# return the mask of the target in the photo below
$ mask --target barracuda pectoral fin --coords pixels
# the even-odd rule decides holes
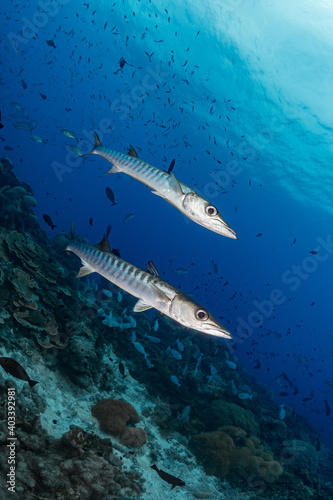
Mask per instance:
[[[171,301],[167,295],[156,286],[153,284],[151,284],[150,287],[154,294],[156,299],[166,302],[171,302]],[[135,305],[133,311],[136,312],[141,312],[149,309],[155,306],[153,305],[152,305],[141,299],[139,299],[137,303]]]
[[[169,175],[168,183],[169,181],[170,190],[171,190],[175,193],[180,196],[182,196],[186,193],[184,193],[180,184],[178,180],[174,175],[175,174],[171,173]],[[156,191],[152,191],[152,193],[165,199],[167,199],[163,193]]]
[[[163,198],[165,198],[165,196],[163,194],[156,191],[152,191],[152,193]]]
[[[139,299],[135,305],[133,309],[134,312],[142,312],[149,309],[153,307],[154,306],[152,306],[141,299]]]
[[[169,183],[171,187],[176,193],[180,195],[184,195],[186,193],[184,193],[180,184],[178,180],[173,173],[170,173],[169,176]]]
[[[87,264],[83,263],[83,265],[80,269],[79,272],[76,277],[79,278],[83,277],[84,276],[88,275],[93,272],[94,272]]]

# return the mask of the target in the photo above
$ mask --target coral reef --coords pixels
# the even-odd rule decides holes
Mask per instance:
[[[103,278],[99,283],[90,277],[80,281],[75,279],[79,262],[62,252],[71,235],[60,232],[51,242],[39,225],[33,212],[35,204],[32,191],[26,184],[19,182],[8,159],[0,161],[0,216],[2,223],[0,230],[0,336],[5,356],[14,356],[40,383],[35,391],[10,379],[10,386],[17,389],[17,433],[19,448],[17,467],[17,498],[31,500],[35,498],[80,499],[101,498],[106,499],[137,497],[143,491],[142,480],[134,470],[140,471],[144,465],[138,461],[145,453],[151,462],[162,461],[169,454],[170,463],[182,462],[198,476],[197,466],[188,449],[181,455],[179,451],[190,440],[190,447],[209,473],[223,479],[219,482],[221,491],[228,487],[225,478],[235,487],[247,490],[244,497],[259,498],[263,490],[265,498],[285,498],[286,489],[293,500],[328,498],[333,490],[331,483],[332,455],[321,444],[317,433],[305,419],[294,413],[282,421],[277,419],[278,412],[269,389],[259,384],[237,363],[237,370],[227,366],[225,348],[212,338],[194,342],[192,336],[166,317],[158,317],[158,331],[153,330],[153,320],[147,315],[129,315],[134,302],[127,294],[120,294]],[[150,392],[145,401],[141,401],[140,414],[145,417],[145,429],[133,426],[141,420],[133,406],[122,399],[105,399],[95,404],[92,410],[102,429],[120,440],[101,439],[91,431],[90,406],[97,401],[95,393],[135,401],[134,392],[140,385]],[[232,389],[231,381],[237,385],[250,384],[252,392],[256,392],[255,400],[241,401]],[[2,471],[8,471],[5,459],[6,430],[4,422],[0,424],[0,465]],[[135,328],[137,340],[149,355],[150,365],[130,341],[131,328]],[[174,359],[167,351],[168,344],[182,352],[182,363]],[[0,369],[0,392],[5,395],[9,382],[3,383]],[[197,498],[212,498],[211,493],[203,491],[194,493]],[[156,444],[156,434],[166,437],[167,445]],[[126,381],[119,371],[119,360],[125,365]],[[148,435],[148,444],[143,453],[132,452],[145,444]],[[76,391],[83,395],[82,404],[72,408],[78,401]],[[0,409],[5,416],[5,396],[0,401]],[[178,376],[179,387],[170,380],[171,375]],[[63,398],[63,387],[74,398]],[[190,406],[190,414],[183,420],[183,411]],[[231,497],[244,494],[232,488]],[[6,482],[5,472],[0,472],[1,481]],[[179,349],[177,339],[181,341],[183,348]]]
[[[120,437],[119,442],[125,446],[134,448],[138,448],[142,446],[146,443],[147,438],[144,429],[140,428],[126,428],[124,432],[122,433]]]
[[[283,471],[282,466],[268,453],[264,451],[263,446],[258,438],[254,437],[247,437],[247,432],[240,428],[232,426],[223,426],[216,431],[206,433],[202,433],[192,437],[190,441],[190,447],[197,457],[202,461],[207,473],[216,475],[220,477],[227,477],[231,480],[239,478],[245,481],[249,484],[256,480],[260,480],[270,484],[274,482],[279,478]]]
[[[90,499],[94,497],[112,500],[115,495],[123,495],[129,497],[135,497],[143,491],[143,481],[137,472],[123,472],[121,460],[113,455],[111,443],[107,440],[102,440],[95,436],[91,440],[89,437],[82,443],[73,437],[73,431],[68,431],[59,441],[48,436],[36,421],[33,426],[30,433],[22,429],[17,429],[17,437],[20,443],[19,458],[16,470],[16,499],[32,500],[37,497],[44,497],[47,491],[47,498],[68,499]],[[6,450],[2,449],[0,455],[1,470],[7,470],[7,455]],[[6,433],[6,428],[1,424],[0,433]],[[1,449],[5,446],[5,442],[0,444]],[[6,481],[4,476],[1,480]]]
[[[140,418],[134,407],[126,401],[109,398],[100,401],[92,407],[92,414],[98,421],[101,429],[105,432],[114,436],[118,436],[124,432],[127,424],[132,425],[139,422]]]
[[[211,402],[206,409],[201,412],[201,418],[205,424],[206,430],[210,431],[215,430],[222,426],[233,426],[243,428],[249,435],[258,435],[259,431],[259,426],[254,417],[253,413],[249,410],[247,410],[233,403],[229,403],[221,399]]]

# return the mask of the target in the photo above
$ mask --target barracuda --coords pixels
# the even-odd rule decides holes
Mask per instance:
[[[150,266],[152,274],[132,265],[115,255],[81,243],[72,242],[67,245],[66,250],[72,252],[80,258],[83,266],[76,277],[81,277],[91,273],[96,272],[125,291],[139,299],[134,308],[134,312],[140,312],[150,308],[154,308],[179,323],[187,327],[207,334],[231,339],[230,333],[212,317],[208,311],[176,288],[161,279],[154,266]]]
[[[151,188],[153,193],[163,198],[175,207],[190,219],[202,226],[212,231],[230,238],[237,239],[236,233],[227,223],[222,217],[217,208],[188,186],[178,180],[173,173],[167,173],[137,158],[130,155],[117,152],[107,148],[102,145],[96,132],[94,132],[95,136],[95,144],[94,149],[87,155],[94,154],[101,156],[113,164],[113,168],[107,173],[123,172],[131,176]]]

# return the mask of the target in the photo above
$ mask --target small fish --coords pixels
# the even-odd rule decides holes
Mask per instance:
[[[21,105],[20,103],[16,102],[12,102],[10,103],[16,110],[21,111],[25,110],[24,109]]]
[[[214,274],[217,274],[218,272],[218,270],[217,263],[213,262],[215,261],[213,260],[211,261]]]
[[[41,98],[44,100],[48,99],[46,98],[48,97],[44,94],[40,93]]]
[[[182,357],[181,353],[180,353],[174,349],[172,349],[170,345],[169,345],[167,349],[175,359],[180,360],[182,359]]]
[[[62,134],[69,138],[78,140],[78,139],[75,134],[75,133],[65,128],[61,128],[60,130]]]
[[[127,378],[126,377],[125,372],[125,367],[123,363],[121,362],[120,361],[118,366],[120,374],[121,374],[123,379]]]
[[[111,291],[107,289],[103,289],[102,291],[104,295],[105,295],[109,298],[112,298],[113,295]]]
[[[193,373],[193,377],[195,377],[197,375],[198,369],[201,363],[203,355],[201,352],[197,362],[195,369]]]
[[[261,237],[262,235],[262,233],[259,233],[255,236],[257,237]]]
[[[83,152],[82,151],[78,146],[74,145],[70,145],[69,147],[73,153],[77,155],[79,157],[83,156]]]
[[[30,137],[32,140],[38,143],[46,144],[45,143],[47,142],[43,140],[39,135],[31,134]]]
[[[218,371],[213,365],[214,364],[210,364],[210,372],[211,374],[208,379],[208,383],[210,383],[215,376],[217,375]]]
[[[89,223],[91,227],[93,224],[93,219],[91,218],[89,218]]]
[[[182,342],[181,342],[178,337],[176,340],[176,342],[178,350],[182,352],[184,350],[184,346]]]
[[[14,377],[21,380],[26,381],[29,383],[30,387],[32,387],[38,383],[38,381],[36,381],[32,380],[26,372],[25,370],[18,362],[11,358],[7,357],[0,357],[0,364],[5,371]]]
[[[171,173],[174,167],[175,163],[175,159],[173,159],[170,164],[169,168],[168,169],[168,173]]]
[[[237,388],[233,380],[231,382],[232,391],[233,395],[237,395]]]
[[[155,366],[151,363],[151,362],[147,356],[145,359],[145,360],[147,368],[150,369]]]
[[[35,126],[37,126],[33,123],[29,122],[15,122],[13,125],[16,129],[21,130],[30,131],[30,133]]]
[[[159,327],[159,323],[157,319],[154,324],[153,329],[155,332],[157,331]]]
[[[134,213],[130,213],[125,216],[123,221],[124,223],[129,220],[133,218],[134,217]]]
[[[182,480],[165,472],[162,470],[157,468],[157,467],[154,463],[154,465],[150,467],[155,470],[161,478],[162,479],[168,483],[172,485],[171,491],[175,486],[185,486],[185,482]]]
[[[42,214],[44,215],[42,216],[46,224],[50,227],[51,227],[52,230],[56,227],[58,226],[54,225],[52,220],[50,216],[46,214]]]
[[[27,85],[25,81],[25,80],[22,79],[21,82],[23,89],[27,89]]]
[[[188,269],[184,268],[179,268],[175,270],[176,273],[180,275],[182,274],[186,274],[188,273]]]
[[[118,302],[120,303],[122,300],[122,293],[120,292],[118,292],[117,297]]]
[[[56,48],[55,44],[54,44],[53,40],[46,40],[47,45],[52,47],[55,48]]]
[[[114,200],[115,198],[114,199],[114,194],[112,190],[108,187],[106,187],[105,190],[106,195],[109,200],[111,201],[112,205],[115,205],[116,204]]]
[[[141,343],[137,342],[133,342],[133,345],[137,351],[141,354],[143,354],[146,359],[148,356],[148,355],[145,350]]]
[[[173,375],[171,375],[170,378],[172,382],[176,385],[177,385],[177,386],[179,389],[181,385],[179,381],[177,376]]]
[[[161,339],[157,337],[151,336],[145,333],[143,336],[143,337],[148,339],[150,341],[154,343],[158,343],[161,342]]]
[[[280,405],[279,418],[280,420],[284,420],[284,419],[286,415],[285,408],[284,410],[285,405],[283,404],[284,405]]]
[[[331,412],[330,407],[328,403],[328,400],[325,400],[325,402],[324,411],[326,416],[329,416]]]
[[[121,69],[126,65],[124,64],[127,64],[123,56],[122,56],[119,61],[119,65]]]
[[[186,405],[181,415],[181,427],[189,418],[191,407],[189,404],[187,407]]]
[[[236,363],[232,362],[233,361],[226,360],[226,364],[227,364],[229,368],[234,369],[238,368],[237,367]]]
[[[106,237],[108,237],[111,232],[111,225],[110,223],[107,227],[106,233]]]
[[[243,393],[238,394],[239,399],[244,400],[248,399],[252,400],[252,399],[254,395],[254,393],[250,394],[242,392]]]
[[[282,397],[288,396],[290,394],[288,392],[284,391],[283,391],[278,394]]]
[[[0,112],[0,129],[4,128],[4,125],[2,124],[1,117],[1,109]]]
[[[318,251],[312,250],[313,251],[310,251],[308,252],[314,255],[318,254]]]

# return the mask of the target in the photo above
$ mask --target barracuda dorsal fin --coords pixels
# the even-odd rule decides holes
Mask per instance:
[[[76,277],[79,278],[83,277],[84,276],[88,275],[93,272],[94,272],[88,265],[84,263],[82,267],[80,268],[79,272]]]
[[[160,275],[156,267],[153,262],[154,261],[148,261],[146,267],[149,273],[156,277],[160,277]]]
[[[107,236],[104,234],[102,239],[101,242],[96,245],[96,247],[102,251],[111,253],[111,251]]]
[[[100,146],[102,146],[102,144],[97,133],[95,132],[97,131],[94,131],[94,135],[95,139],[94,149]]]
[[[130,143],[130,147],[127,154],[130,156],[134,157],[135,158],[139,158],[137,153],[133,146]]]
[[[142,312],[151,308],[152,308],[152,306],[141,299],[139,299],[135,305],[133,309],[134,312]]]

